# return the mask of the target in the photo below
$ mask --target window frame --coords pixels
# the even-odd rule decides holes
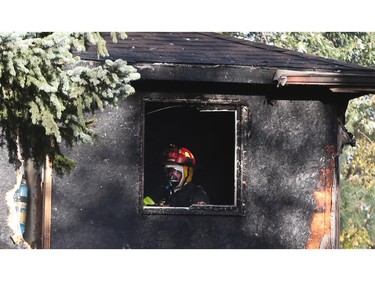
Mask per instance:
[[[213,215],[240,216],[244,216],[246,206],[244,193],[246,188],[245,172],[247,171],[246,153],[247,141],[250,135],[251,115],[247,105],[243,100],[233,98],[229,99],[225,99],[218,97],[209,98],[205,97],[184,98],[171,96],[165,97],[155,96],[151,97],[143,96],[141,99],[141,148],[140,171],[139,193],[139,213],[146,215]],[[235,134],[234,161],[233,165],[234,171],[234,205],[195,205],[188,207],[169,207],[147,206],[143,206],[145,173],[144,169],[145,153],[145,131],[146,113],[145,111],[146,103],[162,103],[169,104],[181,104],[181,106],[195,106],[200,108],[205,111],[233,111],[235,115],[234,118]]]

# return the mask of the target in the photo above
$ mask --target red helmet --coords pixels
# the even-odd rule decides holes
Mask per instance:
[[[165,160],[166,163],[173,163],[185,166],[194,166],[196,165],[196,161],[194,156],[188,149],[183,147],[181,148],[174,146],[171,147],[164,152]]]

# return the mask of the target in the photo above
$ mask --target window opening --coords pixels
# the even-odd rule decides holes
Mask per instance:
[[[144,153],[142,205],[145,197],[151,198],[156,203],[160,199],[162,187],[165,183],[164,165],[162,159],[162,154],[171,144],[188,148],[196,159],[196,165],[193,176],[193,182],[203,187],[210,200],[210,205],[194,206],[187,208],[163,207],[148,205],[141,209],[146,213],[167,213],[179,209],[183,214],[183,210],[191,212],[195,210],[209,214],[217,212],[238,212],[241,208],[241,188],[237,177],[242,174],[239,170],[241,165],[236,164],[241,160],[238,152],[239,143],[238,139],[240,134],[239,117],[243,106],[234,104],[210,103],[195,100],[190,102],[178,101],[144,100]]]

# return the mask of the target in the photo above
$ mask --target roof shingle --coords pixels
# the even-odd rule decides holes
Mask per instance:
[[[116,43],[113,43],[108,33],[107,47],[110,55],[109,59],[115,60],[121,58],[131,64],[158,63],[208,65],[225,65],[248,66],[259,68],[283,68],[299,70],[320,70],[337,72],[338,71],[362,71],[373,70],[363,67],[335,60],[327,59],[254,42],[214,33],[190,32],[145,32],[135,33],[129,32],[127,40],[120,40]],[[84,59],[98,60],[94,49],[89,49],[89,51],[79,55]]]

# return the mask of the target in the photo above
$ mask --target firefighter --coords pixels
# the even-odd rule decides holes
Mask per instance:
[[[180,207],[188,207],[194,204],[201,205],[211,204],[206,193],[200,185],[197,185],[192,182],[194,170],[196,164],[196,160],[192,153],[186,147],[178,147],[173,145],[163,153],[164,161],[164,169],[166,177],[166,183],[163,188],[163,198],[160,204],[161,206]]]

